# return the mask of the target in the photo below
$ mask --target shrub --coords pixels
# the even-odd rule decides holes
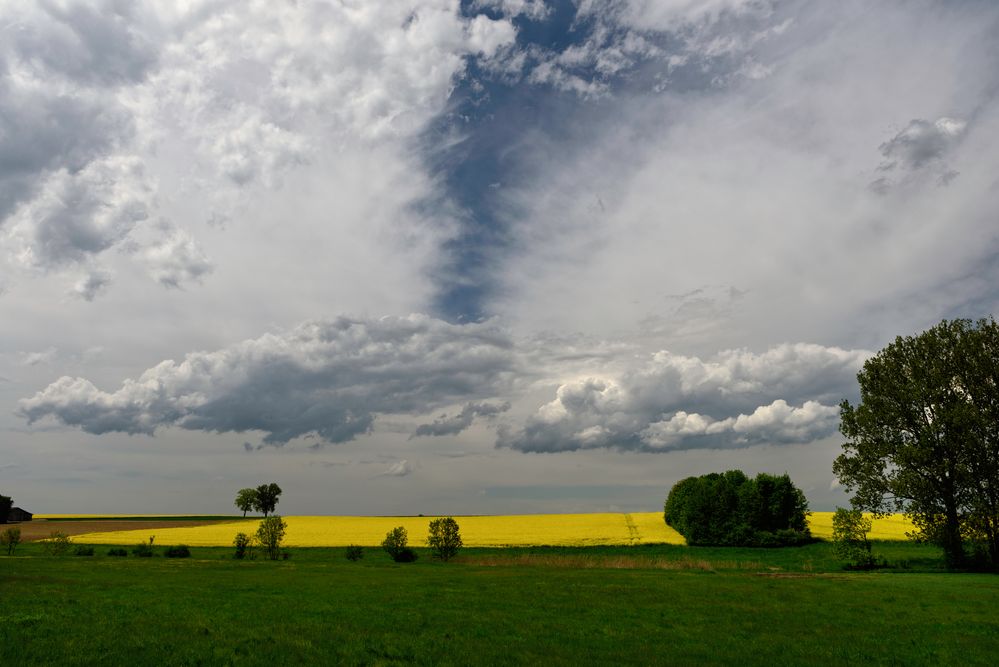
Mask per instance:
[[[396,562],[414,562],[417,558],[416,553],[411,549],[407,547],[408,537],[406,529],[402,526],[398,526],[387,533],[385,538],[382,543],[382,547],[392,558]]]
[[[683,535],[690,545],[750,546],[776,547],[802,544],[812,540],[806,523],[807,501],[801,491],[794,486],[787,474],[776,476],[763,473],[750,480],[742,471],[734,470],[720,474],[716,473],[683,479],[672,487],[664,505],[664,520]]]
[[[132,553],[137,557],[150,557],[154,556],[153,548],[154,536],[151,535],[148,542],[141,542],[132,548]]]
[[[178,545],[176,546],[168,547],[164,552],[164,556],[168,558],[189,558],[191,554],[189,548],[185,545]]]
[[[355,545],[351,545],[347,547],[345,555],[348,560],[354,562],[361,560],[364,556],[364,552],[363,547]]]
[[[111,548],[108,552],[108,556],[115,557],[127,557],[128,553],[126,549],[122,548]]]
[[[257,540],[265,551],[271,560],[277,560],[281,555],[281,551],[280,546],[286,531],[287,525],[280,516],[274,515],[262,520],[258,528],[256,535]]]
[[[253,558],[252,546],[253,538],[245,533],[239,532],[234,539],[235,552],[233,557],[236,559]]]
[[[21,533],[20,528],[13,527],[5,530],[0,536],[0,545],[7,546],[7,555],[12,556],[21,539]]]
[[[845,509],[838,506],[832,520],[834,548],[837,556],[849,561],[845,569],[862,570],[888,567],[886,559],[875,556],[872,552],[871,545],[867,536],[872,526],[872,521],[858,509]]]
[[[67,554],[72,545],[72,541],[68,534],[57,531],[53,531],[47,539],[43,543],[43,549],[48,555],[57,556],[62,556]]]
[[[429,525],[428,545],[432,548],[433,556],[445,562],[454,556],[462,545],[462,541],[457,522],[451,517],[434,519]]]
[[[73,556],[94,556],[94,548],[91,546],[78,545],[73,551]]]

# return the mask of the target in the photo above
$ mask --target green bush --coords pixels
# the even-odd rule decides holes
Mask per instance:
[[[20,528],[14,527],[6,529],[0,536],[0,545],[7,546],[7,555],[12,556],[21,539],[21,533]]]
[[[72,545],[72,541],[68,534],[57,531],[53,531],[47,539],[43,541],[43,549],[48,555],[57,556],[62,556],[68,553]]]
[[[664,520],[684,536],[689,545],[778,547],[802,544],[812,541],[807,525],[807,501],[803,493],[794,486],[787,474],[776,476],[762,473],[751,479],[738,469],[720,474],[716,473],[683,479],[672,487],[664,505]]]
[[[463,545],[457,522],[451,517],[434,519],[429,525],[428,545],[432,548],[433,556],[445,562],[457,554],[459,548]]]
[[[94,556],[94,548],[91,546],[78,545],[73,551],[73,556]]]
[[[355,545],[351,545],[347,547],[345,555],[348,560],[355,562],[363,558],[364,553],[363,547]]]
[[[108,552],[108,556],[115,557],[127,557],[128,553],[125,548],[111,548]]]
[[[253,558],[252,546],[253,538],[245,533],[239,532],[234,539],[235,552],[233,557],[236,559]]]
[[[191,554],[189,548],[185,545],[178,545],[176,546],[168,547],[164,552],[164,556],[168,558],[189,558]]]
[[[280,516],[274,515],[262,519],[256,534],[256,539],[271,560],[277,560],[282,556],[280,546],[285,534],[287,523],[282,520]],[[287,559],[287,555],[283,558]]]
[[[153,548],[154,536],[151,536],[148,542],[140,542],[132,548],[132,554],[138,557],[153,557],[154,553]]]
[[[402,526],[398,526],[387,533],[386,537],[381,544],[383,548],[395,562],[414,562],[417,558],[417,554],[411,549],[407,547],[408,537],[406,529]]]

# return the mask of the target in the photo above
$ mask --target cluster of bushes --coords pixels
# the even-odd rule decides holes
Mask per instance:
[[[430,522],[427,542],[431,550],[433,557],[446,562],[456,555],[459,548],[463,545],[457,522],[451,517],[437,518]],[[389,531],[382,543],[382,547],[395,562],[414,562],[418,557],[415,551],[407,546],[408,540],[407,531],[402,525]],[[349,546],[345,555],[349,560],[356,561],[363,557],[363,549],[358,546]]]
[[[806,497],[791,481],[787,474],[778,476],[762,473],[751,479],[738,469],[720,474],[716,473],[680,480],[670,491],[664,506],[664,517],[666,522],[685,537],[689,545],[778,547],[802,544],[812,541],[806,521],[808,511]]]

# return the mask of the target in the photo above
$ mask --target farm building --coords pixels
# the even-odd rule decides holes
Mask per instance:
[[[8,522],[15,522],[32,521],[33,514],[18,507],[14,507],[9,511],[8,518]]]

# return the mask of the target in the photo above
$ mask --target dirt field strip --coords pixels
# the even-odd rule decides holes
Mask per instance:
[[[22,541],[29,542],[48,538],[52,532],[62,532],[70,536],[127,530],[146,531],[154,531],[170,528],[179,528],[205,526],[233,521],[211,520],[207,521],[189,520],[153,520],[149,521],[133,520],[82,520],[64,521],[57,519],[42,519],[26,522],[9,524],[8,527],[15,527],[20,528]]]

